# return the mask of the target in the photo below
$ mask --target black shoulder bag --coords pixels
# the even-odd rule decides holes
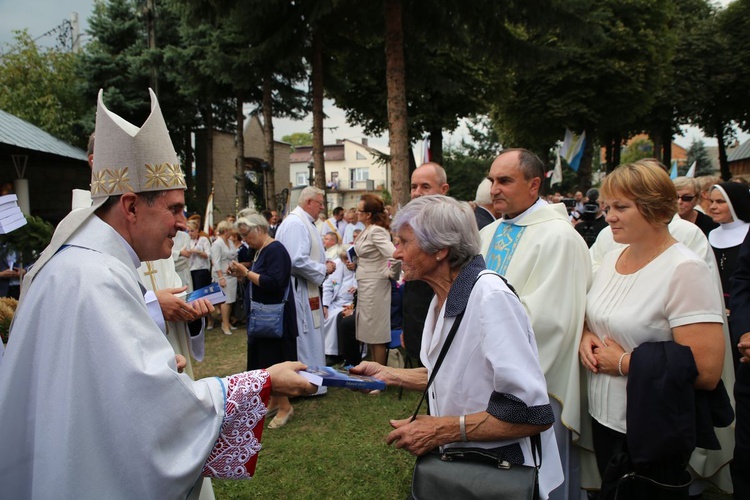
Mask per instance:
[[[538,469],[541,465],[542,456],[540,435],[536,434],[530,438],[535,467],[513,464],[500,458],[491,449],[462,447],[453,447],[433,450],[417,458],[413,474],[412,487],[412,495],[415,500],[431,499],[477,499],[538,500]],[[438,357],[421,399],[412,417],[412,421],[416,418],[420,408],[454,338],[464,314],[463,310],[456,318]]]

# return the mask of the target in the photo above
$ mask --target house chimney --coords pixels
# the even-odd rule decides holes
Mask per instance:
[[[363,146],[368,146],[368,138],[364,137],[366,138],[362,138],[361,142]]]

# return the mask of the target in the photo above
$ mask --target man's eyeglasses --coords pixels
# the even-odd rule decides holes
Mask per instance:
[[[682,195],[677,197],[679,198],[678,199],[683,201],[684,202],[689,202],[694,201],[692,200],[696,198],[696,195]]]

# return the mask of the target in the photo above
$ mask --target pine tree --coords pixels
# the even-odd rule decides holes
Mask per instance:
[[[703,141],[694,139],[691,144],[687,152],[687,169],[689,169],[693,162],[697,162],[695,174],[695,177],[707,175],[715,175],[715,171],[708,152]]]

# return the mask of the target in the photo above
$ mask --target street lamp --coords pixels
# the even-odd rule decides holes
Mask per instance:
[[[311,159],[308,164],[309,176],[308,175],[309,186],[313,186],[314,184],[314,163],[312,159]]]

